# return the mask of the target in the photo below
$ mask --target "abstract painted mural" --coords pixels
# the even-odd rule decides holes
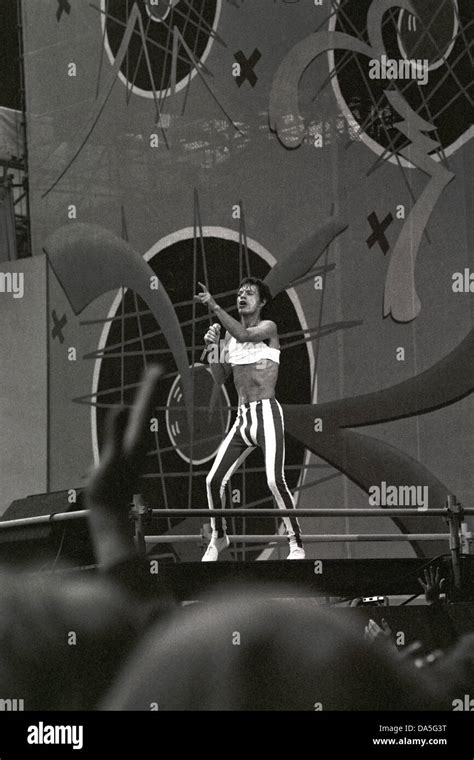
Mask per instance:
[[[445,533],[443,518],[387,518],[382,509],[395,506],[442,507],[451,493],[465,506],[474,506],[472,391],[474,387],[472,294],[474,290],[472,230],[473,107],[472,56],[474,22],[468,0],[101,0],[71,4],[61,0],[23,0],[33,254],[46,265],[48,426],[45,442],[48,491],[84,487],[91,465],[99,459],[107,410],[118,404],[130,404],[145,367],[159,361],[164,369],[142,492],[146,503],[157,508],[189,508],[190,518],[161,520],[160,531],[171,538],[165,550],[180,559],[199,559],[201,548],[174,542],[172,537],[199,525],[191,510],[206,507],[205,479],[218,445],[233,420],[237,399],[232,382],[217,387],[202,359],[203,339],[211,318],[193,299],[199,280],[230,313],[236,313],[235,295],[242,276],[260,276],[272,292],[271,318],[278,324],[283,358],[276,393],[285,413],[287,481],[300,509],[380,507],[380,517],[302,517],[305,533]],[[237,519],[239,507],[271,506],[261,454],[254,452],[227,485],[235,533],[273,533],[277,520]],[[447,551],[443,542],[350,543],[342,541],[308,546],[309,557],[423,556]],[[279,549],[241,543],[231,553],[233,559],[278,558]]]

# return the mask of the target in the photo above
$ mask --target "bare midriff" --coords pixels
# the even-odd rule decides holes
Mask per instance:
[[[238,394],[238,401],[239,405],[250,402],[274,397],[276,383],[278,378],[279,364],[269,359],[264,359],[256,363],[237,365],[232,368],[235,387]]]

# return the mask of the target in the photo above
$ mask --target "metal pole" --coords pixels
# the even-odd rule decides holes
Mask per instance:
[[[344,508],[312,509],[287,509],[261,508],[217,509],[211,510],[207,508],[199,509],[174,509],[170,510],[158,509],[151,509],[150,514],[154,517],[169,515],[176,517],[212,517],[216,516],[235,517],[280,517],[284,516],[309,517],[325,517],[358,516],[381,517],[434,516],[447,517],[447,508],[437,508],[425,510],[414,508],[397,508],[389,509],[379,508],[348,509]],[[474,509],[465,510],[465,514],[474,514]]]
[[[316,534],[304,535],[304,543],[341,542],[347,541],[358,542],[389,541],[403,542],[416,540],[420,541],[449,540],[450,534],[438,534],[433,534]],[[288,537],[274,534],[270,535],[229,535],[230,541],[234,543],[288,543]],[[203,542],[203,535],[197,534],[195,535],[171,535],[145,536],[146,544],[197,542]]]
[[[23,148],[24,154],[23,158],[24,168],[24,186],[26,197],[26,223],[27,251],[29,256],[32,256],[31,221],[30,199],[29,188],[29,168],[26,115],[26,98],[24,60],[23,25],[22,20],[22,0],[18,0],[17,7],[17,27],[19,51],[20,87],[21,103]]]
[[[64,513],[54,513],[50,515],[42,515],[25,518],[21,518],[9,520],[0,521],[0,530],[20,528],[31,525],[45,525],[49,523],[67,521],[81,518],[85,518],[89,515],[89,510],[80,510]]]
[[[144,530],[144,516],[147,512],[147,506],[143,498],[142,494],[133,494],[133,507],[131,511],[135,524],[135,539],[137,550],[140,555],[145,556],[146,552],[146,546]]]
[[[460,535],[461,523],[463,515],[463,510],[460,504],[457,504],[456,496],[449,494],[446,501],[447,511],[447,518],[450,530],[449,544],[451,555],[453,578],[454,587],[459,590],[461,586],[461,571],[460,560],[461,544]]]
[[[173,517],[192,518],[218,516],[231,517],[255,517],[280,518],[285,516],[310,517],[328,517],[349,516],[360,517],[364,516],[373,517],[400,517],[439,516],[447,518],[449,514],[448,510],[444,508],[439,508],[427,510],[418,510],[414,508],[384,509],[296,509],[255,509],[247,508],[238,510],[222,509],[211,510],[207,509],[147,509],[147,515],[155,517]],[[58,522],[87,517],[89,510],[79,510],[73,512],[57,513],[10,520],[0,520],[0,530],[23,527],[30,525],[47,524],[51,522]],[[474,509],[468,508],[462,511],[462,515],[474,515]]]

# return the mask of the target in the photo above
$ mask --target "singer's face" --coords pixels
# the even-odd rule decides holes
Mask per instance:
[[[237,306],[239,314],[244,315],[254,314],[262,305],[260,299],[258,288],[254,285],[247,284],[242,286],[238,291],[237,296]]]

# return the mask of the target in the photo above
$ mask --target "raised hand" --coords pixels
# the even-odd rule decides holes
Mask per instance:
[[[431,565],[428,569],[425,569],[424,573],[425,583],[422,578],[418,578],[418,582],[419,582],[424,591],[426,600],[428,604],[437,604],[440,600],[440,594],[444,592],[446,584],[446,580],[441,577],[440,567],[438,566],[435,571]]]
[[[149,444],[148,431],[155,403],[155,395],[158,381],[163,371],[158,365],[148,368],[132,409],[115,409],[108,415],[105,441],[99,465],[94,471],[86,488],[86,499],[89,510],[89,523],[97,561],[103,569],[136,555],[132,526],[129,516],[129,508],[133,495],[139,492],[139,477],[144,468],[145,458]]]
[[[114,409],[109,415],[106,426],[105,442],[98,467],[93,473],[86,490],[87,500],[92,503],[112,506],[118,510],[123,509],[137,491],[138,479],[143,469],[149,440],[148,435],[150,419],[153,415],[157,383],[164,370],[156,365],[149,368],[137,393],[134,405],[131,409],[123,408]]]
[[[207,306],[211,309],[213,309],[218,305],[214,299],[205,285],[200,282],[197,282],[202,291],[194,296],[194,300],[198,301],[200,303],[204,306],[208,305]]]
[[[382,619],[382,628],[372,619],[370,619],[368,624],[365,628],[364,637],[368,642],[383,641],[393,643],[393,634],[389,625],[385,619]]]

